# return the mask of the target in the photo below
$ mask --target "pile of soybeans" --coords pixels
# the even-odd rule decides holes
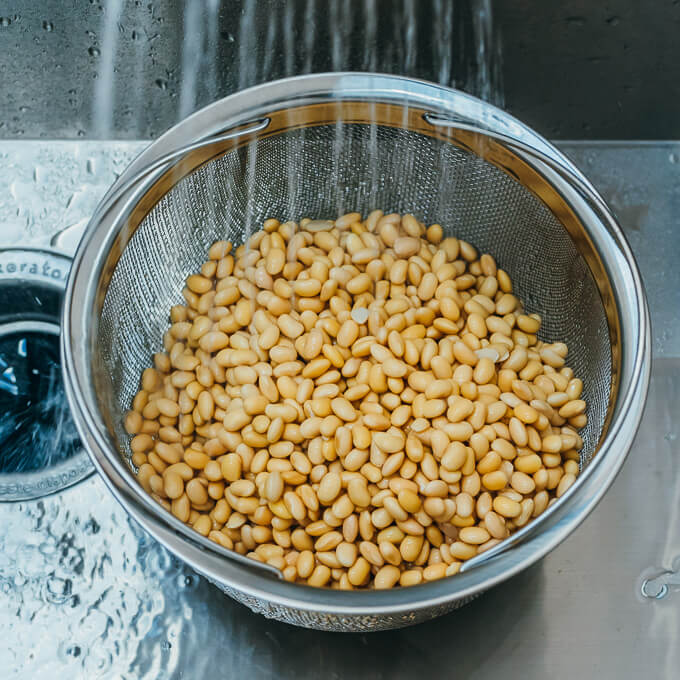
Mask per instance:
[[[569,489],[579,473],[580,430],[587,422],[581,382],[565,364],[567,345],[539,341],[540,316],[525,313],[508,276],[488,253],[480,256],[470,243],[444,235],[438,223],[425,228],[414,216],[372,212],[365,218],[351,212],[334,221],[302,219],[299,224],[270,219],[234,252],[229,241],[214,242],[199,273],[188,276],[183,294],[186,303],[170,309],[171,324],[163,339],[165,349],[143,373],[140,388],[124,421],[141,487],[180,520],[218,544],[278,568],[289,581],[343,589],[406,586],[455,574],[463,562],[495,545],[542,513]]]

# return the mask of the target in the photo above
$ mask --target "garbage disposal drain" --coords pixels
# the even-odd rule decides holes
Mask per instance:
[[[0,501],[13,501],[30,499],[56,492],[82,479],[93,469],[80,443],[69,409],[63,386],[60,362],[59,337],[60,310],[70,264],[68,257],[48,251],[21,249],[0,250]]]

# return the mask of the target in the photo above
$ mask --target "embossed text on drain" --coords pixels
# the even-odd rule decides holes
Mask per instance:
[[[46,278],[50,277],[57,280],[66,279],[68,272],[58,268],[52,267],[50,263],[46,261],[40,262],[17,262],[11,261],[4,263],[0,262],[0,274],[26,273],[32,275],[41,275]]]

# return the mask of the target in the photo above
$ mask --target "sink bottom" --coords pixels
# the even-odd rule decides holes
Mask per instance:
[[[96,475],[47,498],[0,505],[0,667],[8,678],[64,677],[77,678],[110,677],[161,678],[219,676],[259,678],[388,677],[397,679],[417,677],[425,666],[433,673],[450,675],[453,663],[460,677],[482,678],[490,667],[503,667],[506,678],[590,677],[596,667],[601,678],[646,676],[674,680],[680,660],[675,631],[680,628],[678,569],[680,550],[680,469],[677,464],[680,442],[676,406],[680,399],[680,267],[680,234],[673,228],[680,209],[680,144],[573,143],[560,145],[594,183],[618,214],[642,271],[653,319],[655,361],[646,412],[627,462],[603,501],[577,531],[541,562],[450,615],[412,628],[369,635],[337,635],[295,628],[267,620],[226,597],[171,556],[130,521]],[[40,142],[0,142],[0,196],[11,198],[0,204],[0,219],[13,228],[2,231],[0,247],[29,243],[43,248],[66,226],[76,233],[116,175],[146,142]],[[75,246],[74,238],[54,241],[66,251]],[[450,641],[446,646],[432,644],[433,636]],[[479,646],[482,635],[494,644]]]

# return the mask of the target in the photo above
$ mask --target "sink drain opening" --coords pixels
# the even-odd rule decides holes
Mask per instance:
[[[59,491],[88,475],[92,469],[71,417],[64,389],[60,361],[60,311],[70,263],[69,258],[53,252],[22,249],[0,250],[0,501],[15,501],[31,499]]]
[[[80,447],[77,432],[69,413],[62,380],[59,353],[59,328],[57,324],[41,321],[19,321],[0,327],[0,445],[0,473],[31,472],[53,466],[75,455]]]

